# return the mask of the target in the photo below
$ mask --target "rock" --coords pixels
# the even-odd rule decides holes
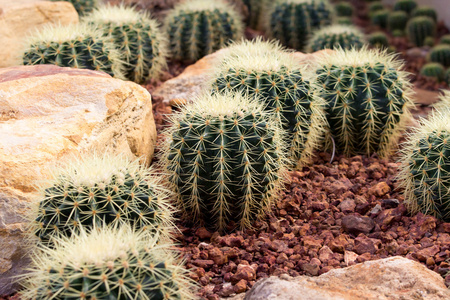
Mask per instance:
[[[380,182],[374,186],[371,189],[370,187],[369,193],[379,197],[381,197],[388,193],[390,190],[390,189],[389,185],[385,182]]]
[[[356,205],[355,201],[351,199],[347,199],[343,201],[342,201],[338,206],[342,212],[346,213],[350,213],[355,211]]]
[[[256,275],[255,271],[251,266],[243,264],[239,264],[237,267],[237,271],[236,272],[231,278],[231,282],[236,284],[238,282],[242,280],[249,281],[254,280]]]
[[[78,15],[75,9],[71,3],[64,1],[53,2],[51,1],[29,0],[0,0],[0,45],[4,45],[0,49],[0,67],[7,67],[15,65],[22,64],[20,55],[21,55],[23,44],[28,35],[42,28],[46,25],[60,23],[64,25],[78,22]]]
[[[389,209],[390,208],[394,208],[398,207],[398,206],[400,203],[401,202],[397,199],[383,199],[382,202],[382,206]]]
[[[352,234],[357,235],[360,233],[368,234],[374,228],[375,224],[375,223],[370,217],[357,215],[348,215],[343,217],[342,222],[342,226],[345,232]]]
[[[450,299],[450,290],[447,289],[441,276],[416,262],[402,257],[392,257],[373,261],[369,261],[342,269],[335,269],[316,277],[302,276],[294,278],[284,278],[270,277],[257,282],[244,298],[246,300],[261,300],[266,299],[289,300],[327,300],[331,299],[348,300],[383,300],[420,299],[439,300]]]
[[[93,150],[101,154],[106,150],[126,155],[131,158],[141,157],[150,163],[156,141],[156,130],[153,118],[151,97],[145,89],[136,84],[115,79],[103,73],[86,70],[79,70],[48,65],[15,67],[0,69],[0,295],[12,293],[17,286],[13,285],[11,276],[17,275],[22,272],[27,262],[24,255],[22,234],[24,225],[27,204],[36,197],[35,182],[49,177],[49,167],[63,161],[70,156]]]
[[[352,251],[345,251],[344,254],[344,261],[347,266],[353,265],[355,262],[358,256],[359,255]]]
[[[212,237],[212,233],[209,231],[204,227],[201,227],[196,230],[196,235],[201,239],[210,239]]]

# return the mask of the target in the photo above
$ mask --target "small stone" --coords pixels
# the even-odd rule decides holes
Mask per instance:
[[[308,274],[313,276],[317,276],[319,272],[320,268],[320,266],[316,264],[306,263],[305,263],[301,265],[301,269],[307,273]]]
[[[346,213],[350,213],[355,211],[356,205],[355,201],[350,199],[349,199],[342,201],[338,206],[342,212]]]
[[[231,281],[232,283],[236,283],[241,280],[243,279],[247,281],[254,280],[256,275],[255,270],[251,267],[248,265],[239,264],[237,268],[237,269],[236,273],[232,276]]]
[[[371,232],[375,225],[375,222],[370,218],[366,216],[354,215],[343,216],[345,217],[342,220],[342,226],[345,232],[352,234],[357,235],[361,233],[367,234]]]
[[[375,207],[370,210],[369,214],[374,215],[379,214],[382,209],[381,205],[379,204],[378,203]]]
[[[386,182],[379,182],[378,184],[374,186],[369,189],[369,193],[376,196],[381,197],[385,195],[391,190],[389,186]]]
[[[333,256],[333,251],[327,246],[323,246],[319,251],[319,258],[322,263],[324,263],[331,259]]]
[[[207,269],[213,266],[214,265],[214,261],[212,260],[207,260],[197,259],[192,262],[192,263],[197,266],[201,268]]]
[[[386,208],[396,208],[400,203],[398,199],[383,199],[382,202],[382,206],[384,206]]]
[[[221,250],[217,248],[212,248],[214,249],[209,250],[208,255],[209,253],[209,258],[213,260],[215,264],[219,265],[219,266],[224,264],[228,262],[228,258]]]
[[[347,266],[351,266],[351,265],[355,264],[355,262],[358,256],[359,255],[354,252],[350,251],[345,251],[344,254],[344,261]]]
[[[225,283],[222,288],[222,290],[218,292],[219,296],[224,297],[228,297],[235,293],[234,288],[234,286],[230,283]]]
[[[432,266],[435,265],[435,261],[432,257],[428,257],[426,261],[426,265],[428,266]]]
[[[355,239],[355,246],[354,251],[359,254],[361,255],[365,253],[375,254],[378,249],[378,246],[375,239],[368,238],[364,236],[360,236]]]
[[[242,279],[235,284],[234,288],[234,292],[237,294],[245,292],[247,289],[247,281],[243,279]]]
[[[195,233],[200,239],[210,239],[212,237],[212,233],[209,231],[204,227],[201,227],[197,229]]]
[[[285,262],[289,260],[286,254],[285,253],[281,253],[277,258],[276,260],[277,264],[283,264]]]

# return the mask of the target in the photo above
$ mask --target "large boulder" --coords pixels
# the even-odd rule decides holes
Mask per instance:
[[[78,22],[78,15],[71,2],[61,1],[56,2],[36,0],[0,0],[0,46],[0,67],[6,67],[21,64],[20,56],[26,37],[30,34],[48,24],[55,24],[60,23],[64,25]]]
[[[304,276],[293,278],[288,276],[280,277],[270,277],[257,282],[251,290],[245,295],[244,300],[264,300],[268,299],[287,300],[328,300],[332,299],[347,300],[404,300],[409,299],[438,300],[450,299],[450,290],[446,288],[443,278],[438,274],[428,269],[424,265],[402,257],[389,258],[366,262],[342,269],[335,269],[317,277],[310,277]]]
[[[106,150],[127,155],[131,158],[140,158],[147,163],[151,161],[156,141],[156,129],[153,117],[151,97],[147,90],[136,84],[115,79],[103,73],[87,70],[81,70],[45,65],[16,67],[0,69],[0,295],[13,292],[16,287],[11,277],[22,272],[27,263],[24,248],[23,235],[27,205],[36,196],[35,182],[49,177],[49,166],[56,164],[68,157],[87,151],[95,151],[100,154]]]

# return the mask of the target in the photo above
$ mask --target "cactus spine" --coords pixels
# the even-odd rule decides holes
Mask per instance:
[[[177,253],[169,250],[170,244],[158,244],[158,240],[148,236],[144,231],[136,232],[130,227],[125,225],[119,228],[102,227],[89,233],[85,230],[81,230],[79,235],[75,235],[70,238],[58,238],[54,248],[42,246],[32,255],[33,264],[29,273],[24,276],[24,299],[58,300],[69,299],[144,299],[148,300],[179,299],[194,299],[195,284],[188,278]]]
[[[432,7],[426,6],[419,6],[412,12],[412,16],[414,17],[421,16],[427,16],[431,18],[436,22],[437,22],[437,16],[436,9],[435,11]]]
[[[125,68],[125,75],[127,79],[140,83],[150,78],[157,77],[166,66],[167,46],[166,42],[159,28],[159,24],[148,15],[144,13],[137,12],[134,8],[122,6],[103,6],[95,11],[83,20],[101,29],[106,37],[111,38],[117,49],[121,52],[122,56],[126,63]]]
[[[359,50],[336,50],[332,53],[319,58],[317,72],[318,82],[322,87],[321,94],[327,103],[326,112],[329,125],[329,134],[334,140],[338,149],[347,155],[354,154],[371,154],[376,152],[382,157],[388,156],[397,139],[410,115],[409,108],[412,104],[410,97],[412,90],[404,72],[400,70],[402,64],[384,51],[363,49]]]
[[[445,67],[450,67],[450,45],[442,44],[441,44],[432,48],[429,54],[429,57],[431,62],[436,62],[441,64]]]
[[[443,80],[444,78],[444,74],[445,70],[443,66],[439,63],[432,62],[426,64],[421,68],[420,73],[423,76],[427,77],[434,78],[439,81]]]
[[[250,227],[253,221],[263,215],[277,197],[282,186],[286,164],[284,154],[286,150],[281,136],[282,132],[275,120],[271,120],[268,113],[264,111],[262,105],[239,94],[212,95],[204,93],[179,112],[171,117],[172,125],[166,133],[167,138],[161,161],[168,175],[168,179],[178,195],[178,205],[188,219],[199,221],[209,228],[223,230],[233,222],[241,227]]]
[[[64,0],[71,3],[80,16],[83,16],[93,11],[98,5],[99,0]],[[53,1],[63,1],[61,0],[50,0]]]
[[[77,24],[66,26],[57,25],[56,27],[48,26],[41,31],[36,33],[28,39],[28,46],[23,52],[22,58],[24,65],[51,64],[63,67],[68,67],[101,71],[118,78],[123,78],[123,65],[120,57],[120,53],[115,49],[113,44],[103,37],[101,32],[85,24]]]
[[[406,25],[408,21],[409,17],[407,13],[403,11],[394,11],[389,14],[388,19],[388,29],[392,32],[396,30],[405,30]]]
[[[171,51],[175,59],[180,60],[194,61],[223,47],[231,41],[240,39],[243,35],[243,29],[244,25],[238,12],[233,9],[233,7],[221,0],[214,1],[206,0],[190,0],[179,4],[167,15],[165,22],[165,27],[169,38]]]
[[[407,32],[409,40],[415,45],[419,47],[423,46],[426,38],[429,37],[435,37],[436,33],[436,25],[434,21],[430,17],[422,16],[411,18],[407,24]]]
[[[407,14],[411,14],[413,10],[417,7],[417,3],[413,0],[397,0],[395,4],[394,5],[394,10],[399,11],[403,11],[407,13]]]
[[[384,32],[380,31],[378,31],[369,35],[369,44],[375,47],[380,48],[387,48],[391,45],[389,45],[389,41],[387,36]]]
[[[365,42],[365,38],[363,33],[355,26],[335,25],[324,27],[313,33],[313,34],[308,43],[307,48],[309,52],[313,52],[325,49],[341,48],[346,49],[354,48],[359,49],[363,46]]]

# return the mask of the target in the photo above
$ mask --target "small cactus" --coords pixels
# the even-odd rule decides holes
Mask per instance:
[[[188,0],[177,5],[168,14],[165,20],[165,26],[170,43],[169,46],[174,58],[178,60],[194,61],[204,56],[212,53],[227,45],[230,41],[241,39],[243,36],[244,25],[238,12],[230,5],[221,0]]]
[[[446,44],[450,45],[450,34],[449,34],[442,36],[440,40],[441,45],[442,44]]]
[[[213,89],[218,93],[237,92],[247,93],[252,97],[256,97],[266,105],[266,111],[273,114],[287,132],[288,136],[289,156],[300,166],[309,161],[313,151],[318,148],[318,142],[322,136],[325,119],[323,108],[323,99],[316,97],[317,88],[305,70],[300,69],[292,54],[284,50],[275,42],[265,42],[258,40],[234,45],[228,49],[228,54],[224,56],[217,66],[211,81]]]
[[[369,36],[368,40],[370,45],[377,48],[387,48],[390,46],[389,41],[387,36],[384,32],[378,31],[369,35]]]
[[[398,30],[393,30],[392,32],[392,36],[395,37],[404,37],[405,35],[405,34],[404,30],[402,30],[396,29]]]
[[[64,0],[71,3],[80,16],[83,16],[93,11],[98,5],[99,1],[97,0]],[[53,1],[63,1],[61,0],[50,0]]]
[[[308,43],[307,48],[309,52],[315,52],[324,49],[328,49],[339,48],[347,49],[354,48],[359,49],[363,46],[365,42],[365,38],[363,33],[358,28],[354,26],[338,25],[331,25],[320,29],[313,33]]]
[[[244,3],[247,7],[249,12],[248,23],[249,27],[259,30],[262,26],[262,22],[261,17],[264,11],[268,8],[269,2],[269,0],[243,0]]]
[[[335,24],[344,25],[352,25],[353,23],[351,18],[347,17],[337,17],[335,22],[337,23]]]
[[[411,14],[413,10],[417,7],[417,4],[415,0],[397,0],[395,4],[394,5],[394,10],[397,11],[403,11],[407,13],[407,14]]]
[[[177,253],[170,250],[171,244],[162,244],[156,239],[141,231],[135,232],[132,227],[125,225],[119,228],[101,226],[98,230],[89,232],[85,230],[81,230],[78,235],[74,235],[70,238],[62,237],[55,240],[55,247],[40,246],[32,255],[32,263],[28,273],[21,277],[25,288],[22,292],[24,299],[60,300],[69,299],[115,299],[119,300],[132,299],[160,300],[177,299],[195,299],[194,295],[196,286],[189,278]]]
[[[121,53],[126,63],[125,68],[125,75],[127,79],[140,83],[144,82],[147,78],[153,78],[158,76],[166,65],[167,47],[166,41],[162,35],[158,23],[150,18],[148,14],[137,12],[134,8],[122,6],[103,6],[86,17],[84,21],[101,29],[106,37],[111,38],[116,47]]]
[[[389,155],[406,123],[410,116],[409,109],[412,104],[409,96],[412,92],[411,85],[407,79],[407,74],[401,71],[402,64],[396,60],[394,55],[387,54],[385,51],[363,49],[359,50],[336,50],[332,53],[318,58],[317,65],[318,84],[322,86],[320,94],[328,104],[325,109],[329,126],[327,135],[335,140],[337,150],[347,155],[356,154],[365,154],[369,155],[376,152],[379,156],[384,157]]]
[[[444,75],[444,79],[448,86],[450,87],[450,68],[448,68],[445,73]]]
[[[268,35],[272,38],[278,39],[284,45],[299,50],[303,50],[308,36],[312,30],[320,28],[331,23],[333,8],[328,0],[276,0],[268,11],[268,15],[264,18],[268,21],[267,29]]]
[[[432,62],[426,64],[421,68],[420,73],[423,76],[431,78],[435,78],[436,80],[441,81],[444,79],[444,74],[445,70],[443,66],[439,63]]]
[[[427,16],[431,18],[436,22],[437,22],[437,14],[435,9],[429,6],[419,6],[412,12],[412,16],[414,17],[421,16]]]
[[[172,223],[171,218],[172,207],[168,203],[168,197],[169,193],[162,188],[160,181],[153,172],[142,166],[136,161],[132,162],[121,156],[113,156],[109,154],[102,156],[88,155],[73,162],[65,167],[54,170],[54,178],[41,187],[41,198],[31,216],[33,233],[40,238],[40,242],[47,243],[55,236],[62,235],[69,236],[73,233],[77,233],[81,225],[87,229],[104,224],[112,224],[128,222],[138,229],[146,229],[163,234]]]
[[[230,226],[232,221],[242,228],[251,226],[252,222],[262,216],[270,207],[273,201],[278,198],[284,180],[286,163],[284,156],[286,152],[281,129],[276,121],[265,112],[262,105],[240,94],[212,94],[204,93],[179,112],[171,116],[171,125],[166,134],[166,140],[161,161],[168,175],[168,179],[178,195],[178,205],[188,220],[201,222],[206,227],[222,231]]]
[[[441,64],[445,67],[450,67],[450,45],[442,44],[441,44],[432,48],[429,54],[429,58],[431,62],[436,62]]]
[[[420,47],[425,45],[424,44],[426,37],[435,37],[436,33],[436,23],[429,17],[424,16],[415,17],[411,18],[407,24],[407,32],[409,40],[416,46]]]
[[[430,48],[435,46],[435,38],[431,36],[429,36],[425,38],[424,42],[424,46],[426,46],[430,47]]]
[[[380,27],[381,28],[387,28],[389,12],[389,10],[385,9],[381,10],[379,10],[374,12],[371,16],[371,22],[375,25]]]
[[[450,95],[448,92],[441,97],[442,101],[446,102],[441,108],[432,112],[428,119],[420,119],[421,126],[413,128],[413,132],[409,135],[405,144],[400,158],[401,166],[401,171],[399,175],[399,182],[405,189],[405,204],[412,213],[420,212],[432,215],[446,222],[450,222],[450,202],[448,173],[450,169],[450,125],[449,127],[450,112],[449,107]]]
[[[352,17],[353,13],[353,7],[350,3],[344,2],[340,2],[335,5],[335,8],[337,16],[342,17]]]
[[[409,17],[407,13],[403,11],[394,11],[389,14],[388,19],[388,29],[392,32],[395,30],[405,30],[406,25],[408,21]]]
[[[377,1],[370,4],[368,10],[369,16],[370,18],[373,14],[374,13],[378,11],[383,10],[385,9],[384,5],[379,1]]]
[[[22,59],[24,65],[51,64],[63,67],[68,67],[101,71],[118,78],[123,78],[123,64],[120,58],[120,54],[109,40],[103,37],[101,32],[85,24],[77,24],[65,26],[58,25],[45,27],[42,31],[36,33],[27,40],[27,47],[23,52]]]

